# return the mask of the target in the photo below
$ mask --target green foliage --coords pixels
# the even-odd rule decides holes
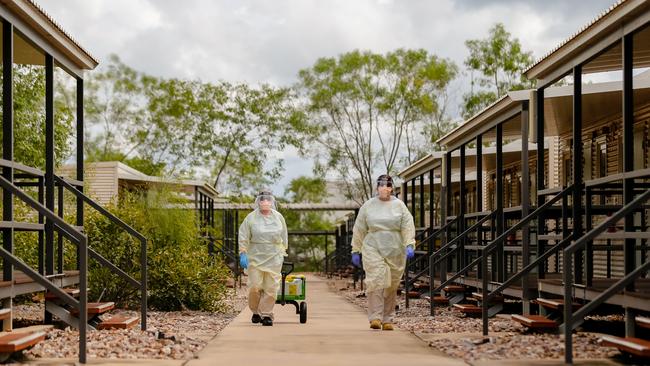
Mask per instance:
[[[293,261],[296,266],[296,271],[316,271],[320,269],[321,261],[324,255],[326,240],[331,240],[331,237],[326,239],[321,236],[289,236],[289,261]],[[311,202],[316,203],[321,202],[327,199],[326,183],[322,178],[301,176],[296,178],[291,181],[285,192],[292,202]],[[327,218],[326,214],[322,212],[302,211],[304,212],[285,210],[281,210],[290,231],[333,231],[333,225]]]
[[[227,291],[225,285],[229,272],[223,263],[218,259],[212,264],[207,252],[207,245],[200,237],[193,212],[169,207],[173,202],[168,192],[151,192],[146,197],[137,192],[125,194],[119,205],[110,207],[111,211],[148,238],[149,302],[150,307],[161,310],[197,309],[213,311],[220,309],[221,302]],[[85,227],[92,247],[112,262],[135,278],[139,280],[140,262],[140,244],[110,221],[97,214],[90,214],[87,218]],[[139,300],[139,291],[95,262],[91,260],[90,269],[91,299],[97,298],[104,291],[104,299],[115,301],[124,306],[136,307]]]
[[[424,155],[433,136],[419,134],[436,132],[435,128],[421,128],[429,124],[445,124],[447,120],[444,116],[447,87],[457,74],[457,67],[452,61],[428,54],[425,50],[398,50],[383,55],[365,51],[354,51],[343,54],[336,58],[320,58],[312,67],[299,72],[299,89],[308,101],[306,108],[311,131],[317,132],[311,138],[319,144],[312,151],[319,168],[335,171],[346,182],[351,183],[345,188],[349,197],[362,202],[373,194],[373,178],[380,173],[394,174],[400,166],[408,165]]]
[[[479,72],[480,76],[472,80],[472,91],[464,96],[463,117],[468,118],[489,105],[510,90],[519,90],[534,86],[532,82],[524,78],[523,73],[533,62],[532,52],[523,51],[518,38],[511,38],[511,34],[507,32],[503,24],[498,23],[490,29],[488,38],[465,41],[470,53],[464,64],[473,72]],[[481,87],[489,90],[474,90],[475,81]]]
[[[14,65],[14,97],[14,159],[26,165],[43,169],[45,168],[45,71],[43,67],[27,65]],[[61,84],[57,82],[54,103],[54,137],[55,165],[59,165],[69,156],[71,149],[70,138],[74,130],[75,119],[74,114],[74,108],[61,94]],[[0,129],[0,139],[3,134]],[[1,104],[0,113],[3,113]]]
[[[87,155],[91,161],[118,160],[152,175],[189,176],[198,168],[209,173],[219,191],[252,191],[271,184],[279,178],[283,168],[283,160],[270,157],[273,151],[281,151],[290,145],[302,150],[304,141],[300,138],[305,132],[304,114],[294,107],[295,94],[289,89],[262,85],[258,87],[223,82],[211,83],[154,77],[132,69],[113,56],[106,70],[90,79],[88,84],[86,121],[101,131],[97,137],[89,140]]]

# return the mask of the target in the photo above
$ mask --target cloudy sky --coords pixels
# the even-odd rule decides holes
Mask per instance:
[[[489,28],[499,21],[537,58],[543,55],[611,5],[615,0],[521,0],[220,0],[36,0],[40,5],[102,63],[113,52],[127,64],[138,70],[154,75],[215,81],[220,80],[288,85],[295,81],[298,70],[312,65],[318,57],[337,55],[355,49],[366,49],[383,53],[399,48],[423,48],[436,55],[452,59],[461,67],[467,54],[464,40],[485,37]],[[283,186],[290,178],[310,170],[311,162],[302,161],[291,152],[286,152],[287,175],[274,190],[283,192]],[[466,87],[466,79],[460,78],[452,92],[458,102]]]

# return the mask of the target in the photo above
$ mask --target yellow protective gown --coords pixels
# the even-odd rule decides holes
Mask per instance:
[[[281,267],[288,250],[288,234],[285,220],[279,212],[272,210],[269,215],[264,215],[257,209],[246,216],[239,229],[239,246],[240,252],[246,252],[249,260],[248,277],[248,285],[249,289],[263,290],[265,294],[275,298],[281,284]]]
[[[358,252],[362,254],[364,268],[366,276],[365,283],[369,292],[385,289],[397,290],[405,267],[406,259],[405,249],[407,245],[415,245],[415,228],[413,218],[403,201],[393,197],[388,201],[382,201],[377,196],[365,202],[360,209],[353,228],[352,252]]]

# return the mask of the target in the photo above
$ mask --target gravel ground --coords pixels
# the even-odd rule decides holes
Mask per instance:
[[[105,330],[88,332],[88,356],[92,358],[149,359],[191,359],[241,311],[246,304],[246,288],[242,287],[226,301],[228,310],[222,313],[214,313],[195,311],[164,312],[150,311],[148,315],[148,331],[140,331],[139,326],[124,330]],[[48,358],[76,358],[78,354],[78,332],[68,327],[64,329],[53,328],[47,331],[47,339],[23,353],[27,359]],[[19,326],[42,324],[43,304],[20,305],[15,307],[15,321]],[[108,318],[114,315],[127,313],[137,316],[139,312],[119,310],[115,310],[101,317]]]
[[[527,332],[525,327],[511,320],[505,314],[489,319],[489,336],[487,340],[482,337],[482,319],[467,317],[448,307],[435,307],[435,316],[431,318],[429,303],[423,299],[411,299],[409,309],[405,308],[404,297],[400,296],[398,303],[399,307],[394,320],[396,326],[413,333],[426,342],[432,347],[454,357],[470,362],[478,360],[533,359],[547,359],[562,360],[564,353],[564,335]],[[599,346],[597,341],[601,334],[585,332],[580,332],[573,335],[574,359],[600,359],[614,357],[620,355],[617,349]],[[366,298],[360,290],[347,288],[343,281],[330,282],[330,287],[351,302],[366,309]],[[593,320],[614,322],[623,320],[619,314],[611,316],[593,316]]]

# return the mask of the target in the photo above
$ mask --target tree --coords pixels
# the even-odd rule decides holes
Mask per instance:
[[[283,160],[273,156],[290,145],[302,150],[305,141],[299,137],[308,134],[303,114],[294,107],[295,96],[290,89],[267,86],[253,87],[243,84],[233,84],[222,82],[217,84],[202,84],[197,94],[196,123],[192,146],[193,154],[201,164],[209,170],[215,186],[222,191],[226,190],[251,193],[267,186],[279,178],[283,167]]]
[[[469,118],[499,98],[510,90],[519,90],[534,86],[531,82],[523,77],[523,72],[532,64],[533,60],[532,52],[522,50],[522,46],[517,38],[511,38],[511,34],[507,32],[503,24],[497,23],[490,29],[488,38],[469,40],[465,42],[470,54],[465,62],[472,75],[472,90],[464,96],[463,107],[463,118]],[[474,91],[475,82],[484,89]],[[481,74],[474,80],[474,72]]]
[[[273,157],[290,145],[302,150],[304,140],[299,137],[306,134],[303,114],[294,107],[295,94],[289,89],[262,85],[258,87],[224,82],[211,83],[155,77],[132,69],[113,56],[107,70],[94,76],[89,83],[87,120],[99,133],[90,139],[88,160],[116,160],[124,162],[148,174],[175,176],[207,176],[221,192],[234,191],[240,195],[246,192],[251,193],[277,180],[283,168],[283,160]]]
[[[297,264],[297,270],[304,271],[314,271],[318,270],[324,255],[324,247],[327,239],[320,236],[290,236],[290,248],[289,252],[290,260]],[[293,179],[285,190],[285,194],[290,202],[296,203],[301,202],[307,202],[316,203],[325,201],[327,199],[326,192],[326,183],[324,179],[320,177],[312,177],[302,176]],[[309,231],[333,231],[333,224],[328,220],[325,212],[318,212],[312,211],[302,212],[282,210],[283,215],[287,224],[288,230]]]
[[[14,159],[28,166],[45,170],[45,71],[43,67],[28,65],[14,65],[13,79],[14,87]],[[74,105],[69,104],[69,99],[65,98],[65,86],[55,79],[54,120],[54,154],[55,166],[58,166],[67,159],[71,151],[71,138],[73,134],[75,121]],[[0,139],[3,134],[0,130]],[[0,105],[0,113],[4,113],[1,109]]]
[[[341,55],[337,58],[320,58],[311,68],[300,70],[298,88],[308,102],[305,108],[312,131],[316,132],[312,139],[319,144],[312,151],[317,158],[317,167],[335,171],[345,183],[348,197],[360,202],[373,195],[373,181],[377,172],[392,174],[396,172],[399,165],[408,165],[421,157],[424,151],[420,146],[431,141],[431,137],[418,134],[425,122],[444,109],[446,98],[442,98],[449,83],[456,75],[457,69],[453,62],[430,55],[424,50],[406,50],[400,49],[383,55],[368,52],[354,51]]]

